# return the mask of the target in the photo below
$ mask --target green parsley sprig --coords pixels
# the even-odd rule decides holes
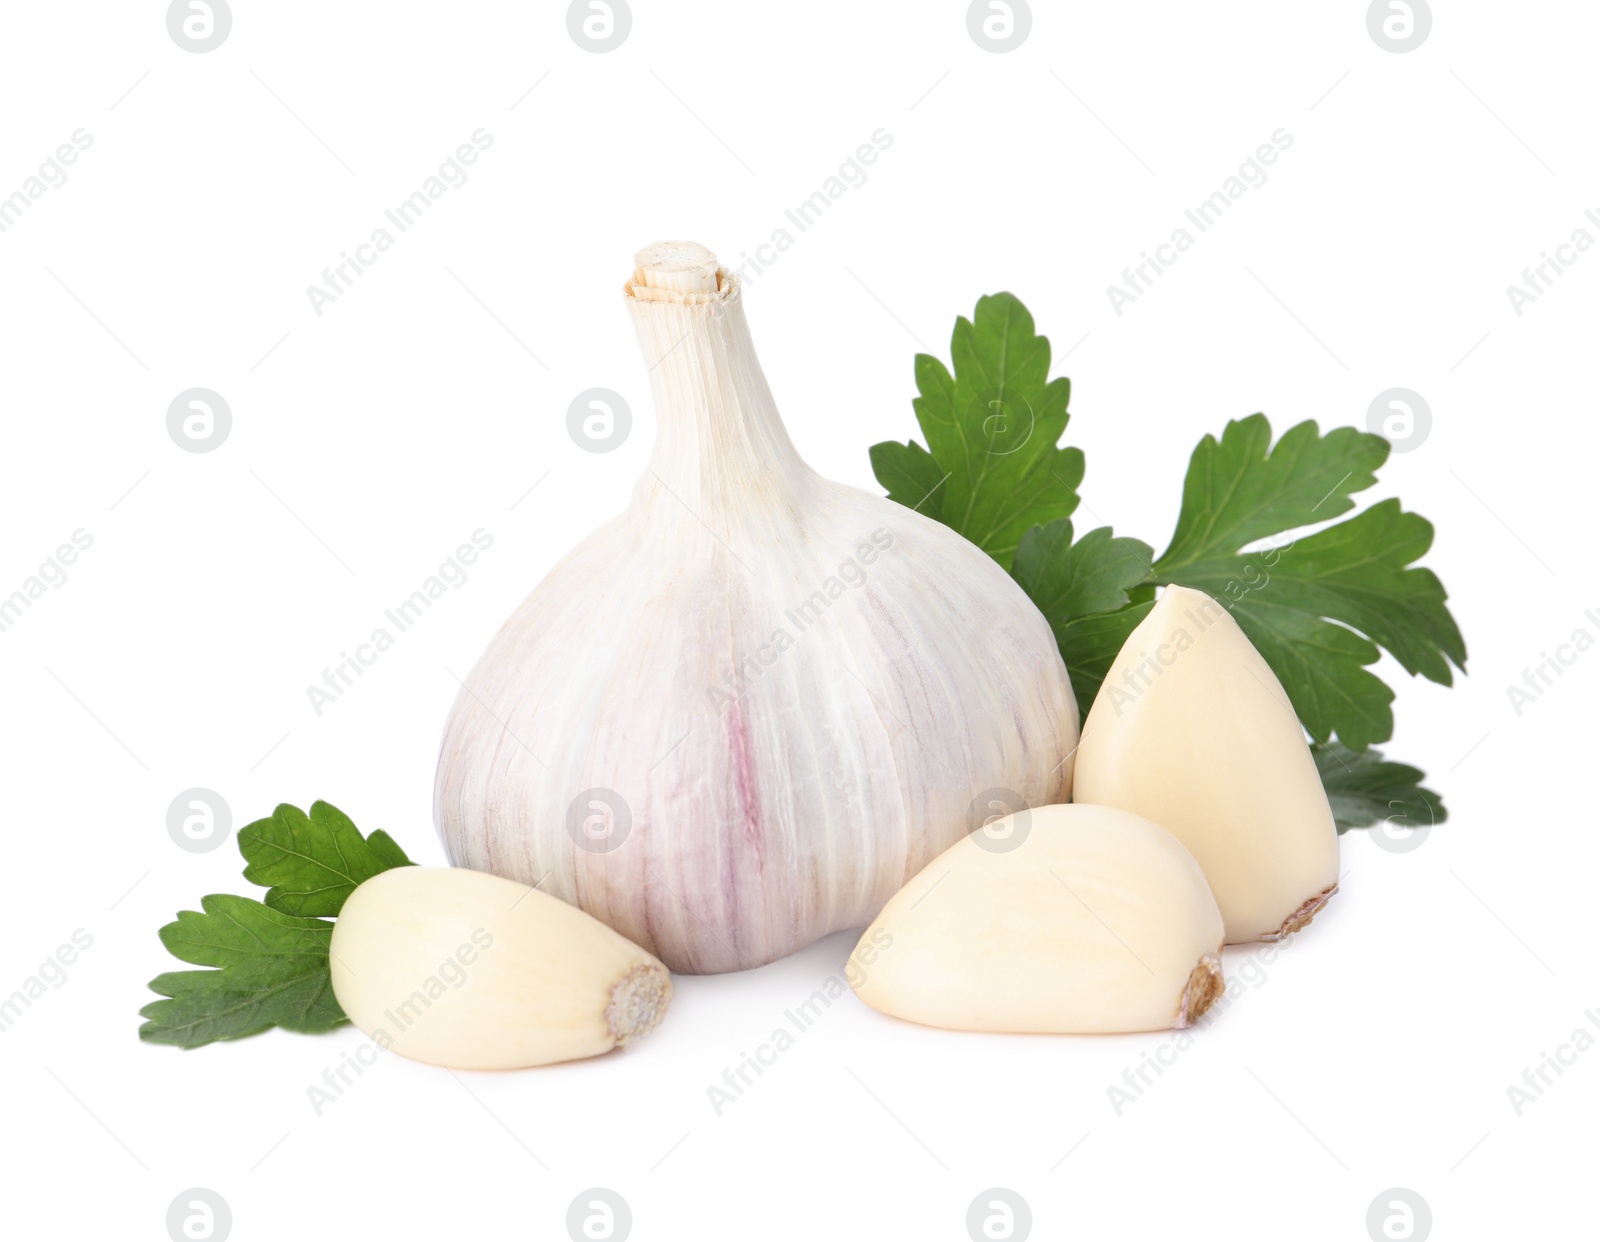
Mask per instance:
[[[1386,439],[1352,427],[1320,432],[1310,420],[1293,426],[1274,442],[1267,417],[1255,413],[1203,438],[1190,456],[1176,528],[1164,551],[1101,526],[1075,538],[1072,521],[1085,468],[1082,451],[1058,445],[1068,423],[1069,381],[1049,378],[1050,349],[1023,303],[1008,292],[979,298],[972,320],[958,318],[950,343],[954,373],[930,355],[916,355],[914,410],[927,444],[886,442],[871,447],[872,468],[890,498],[935,518],[981,546],[1011,573],[1050,622],[1085,716],[1123,642],[1151,608],[1156,587],[1175,584],[1205,591],[1224,604],[1279,678],[1310,737],[1342,831],[1405,815],[1442,823],[1446,811],[1437,795],[1419,786],[1423,773],[1367,749],[1393,736],[1392,689],[1370,670],[1382,649],[1411,673],[1447,686],[1465,666],[1466,648],[1436,574],[1416,564],[1433,542],[1432,524],[1388,499],[1353,515],[1355,494],[1372,486],[1390,451]],[[1320,527],[1296,539],[1289,532]]]
[[[289,804],[239,830],[238,843],[247,864],[244,878],[269,888],[264,901],[224,893],[202,897],[202,911],[183,911],[159,932],[163,944],[178,960],[214,969],[168,972],[153,978],[149,988],[162,997],[141,1009],[140,1039],[188,1048],[253,1035],[275,1026],[296,1032],[322,1033],[348,1021],[332,991],[329,956],[334,917],[356,885],[386,869],[412,864],[396,843],[382,830],[363,836],[347,816],[326,802],[317,801],[308,814]]]

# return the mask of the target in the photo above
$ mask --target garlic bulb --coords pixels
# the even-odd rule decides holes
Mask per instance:
[[[817,476],[795,452],[751,346],[738,282],[700,245],[666,242],[641,252],[625,295],[649,371],[659,423],[655,451],[626,512],[590,535],[549,573],[495,637],[465,682],[445,728],[435,792],[435,820],[452,863],[515,878],[578,905],[682,972],[713,973],[764,964],[835,930],[865,925],[910,875],[989,815],[989,804],[1042,805],[1069,797],[1078,719],[1070,684],[1048,625],[1017,585],[973,543],[911,509]]]
[[[1339,855],[1337,829],[1303,729],[1283,688],[1226,608],[1201,591],[1170,585],[1118,653],[1087,718],[1077,758],[1076,799],[1126,809],[1159,823],[1181,840],[1201,864],[1226,921],[1228,942],[1275,940],[1305,925],[1337,890]]]
[[[1188,1027],[1221,995],[1223,920],[1197,862],[1171,834],[1140,816],[1105,807],[1076,804],[1021,811],[980,829],[933,861],[888,903],[853,952],[847,972],[858,995],[873,1008],[911,1021],[949,1029],[1025,1033],[1120,1033]]]
[[[329,953],[333,993],[352,1022],[382,1047],[423,1062],[461,1069],[520,1068],[595,1056],[638,1040],[657,1027],[671,998],[671,978],[661,963],[604,925],[553,897],[505,879],[460,868],[393,867],[360,884],[345,901],[334,927]]]

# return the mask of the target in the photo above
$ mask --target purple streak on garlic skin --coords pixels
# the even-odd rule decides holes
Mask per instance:
[[[759,853],[762,845],[756,802],[757,796],[748,741],[741,712],[736,701],[728,710],[728,731],[731,765],[737,784],[737,791],[744,831],[752,847]]]
[[[682,247],[667,259],[707,258],[681,271],[646,251],[627,295],[658,409],[657,447],[625,513],[587,537],[553,569],[501,629],[469,676],[446,725],[435,792],[435,819],[452,863],[505,874],[576,904],[683,972],[707,973],[759,966],[839,929],[864,926],[910,875],[973,827],[969,806],[981,790],[1010,789],[1034,806],[1068,798],[1079,721],[1050,628],[1010,577],[973,544],[910,509],[816,476],[794,451],[753,352],[738,285],[698,248]],[[632,811],[629,835],[608,852],[588,849],[568,831],[568,808],[582,791],[614,790]]]

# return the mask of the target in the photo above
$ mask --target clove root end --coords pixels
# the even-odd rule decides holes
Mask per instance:
[[[1335,883],[1309,899],[1289,915],[1276,933],[1264,935],[1259,938],[1262,942],[1277,942],[1301,930],[1309,924],[1317,913],[1321,911],[1338,891],[1338,884]]]
[[[1219,953],[1206,953],[1199,959],[1186,985],[1180,1001],[1180,1008],[1174,1029],[1184,1029],[1193,1025],[1222,995],[1225,989]]]
[[[633,966],[612,988],[604,1019],[617,1047],[625,1046],[647,1035],[659,1025],[670,1002],[672,990],[670,974],[660,965],[650,963]]]

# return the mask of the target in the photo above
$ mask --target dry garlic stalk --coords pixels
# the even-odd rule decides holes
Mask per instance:
[[[1196,861],[1170,833],[1139,816],[1111,808],[1076,804],[1018,812],[972,834],[935,859],[889,902],[852,953],[849,974],[861,999],[883,1012],[922,1024],[960,1030],[1029,1033],[1118,1033],[1189,1027],[1223,991],[1220,958],[1224,922]]]
[[[342,907],[331,939],[330,964],[334,994],[353,1023],[381,1046],[419,1061],[461,1069],[519,1068],[595,1056],[643,1037],[658,1025],[671,998],[671,978],[658,960],[584,913],[539,891],[498,877],[462,869],[398,867],[359,884]]]
[[[992,800],[1036,806],[1068,798],[1078,720],[1072,692],[1049,627],[1018,586],[982,551],[946,527],[882,498],[823,479],[806,466],[789,440],[752,347],[739,285],[702,246],[677,241],[645,249],[625,290],[660,420],[655,451],[626,511],[587,538],[550,572],[495,637],[467,680],[447,722],[436,783],[435,818],[452,862],[533,883],[591,913],[682,972],[720,972],[768,962],[838,929],[865,925],[908,877],[983,819]],[[850,418],[849,394],[842,384],[838,404],[817,417]]]
[[[1200,862],[1226,920],[1228,942],[1275,940],[1304,926],[1337,890],[1339,854],[1337,830],[1301,725],[1281,684],[1225,608],[1204,592],[1168,585],[1146,619],[1130,635],[1110,669],[1086,721],[1078,754],[1075,796],[1083,801],[1120,807],[1152,819],[1176,835]]]

